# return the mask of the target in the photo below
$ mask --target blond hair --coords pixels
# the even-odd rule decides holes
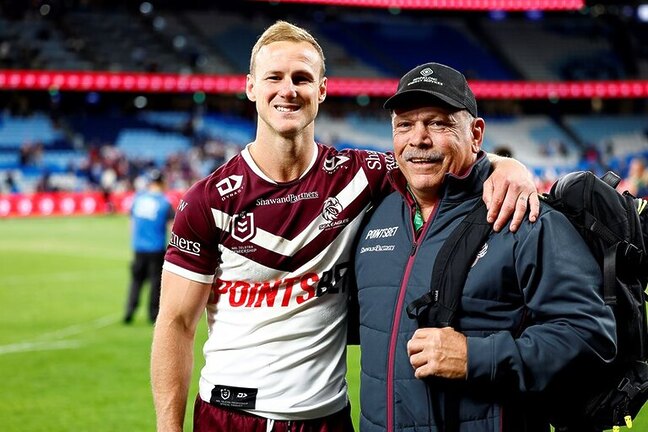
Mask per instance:
[[[321,62],[322,66],[320,71],[321,77],[324,77],[325,71],[325,58],[324,53],[321,47],[314,37],[306,30],[285,21],[280,20],[266,29],[254,45],[251,53],[250,64],[250,74],[254,74],[255,60],[258,53],[263,46],[276,42],[283,41],[296,42],[294,43],[306,42],[312,45],[318,53],[321,58]]]

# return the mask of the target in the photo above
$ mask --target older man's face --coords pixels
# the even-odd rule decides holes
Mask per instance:
[[[418,199],[430,199],[435,196],[443,180],[444,175],[449,172],[458,175],[464,173],[474,162],[481,147],[484,129],[484,121],[480,118],[474,118],[466,111],[451,112],[441,107],[422,107],[405,110],[395,110],[392,116],[393,142],[395,155],[400,168],[407,180],[411,190]]]

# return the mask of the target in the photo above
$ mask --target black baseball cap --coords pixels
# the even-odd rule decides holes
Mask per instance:
[[[474,94],[470,88],[464,75],[460,72],[448,66],[432,62],[417,66],[404,75],[400,80],[397,91],[383,105],[385,109],[394,109],[418,106],[425,106],[427,102],[440,103],[460,110],[465,109],[477,118],[477,105]]]

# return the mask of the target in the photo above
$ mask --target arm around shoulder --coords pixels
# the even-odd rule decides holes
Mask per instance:
[[[488,158],[493,166],[494,170],[484,184],[483,199],[487,206],[488,210],[487,218],[490,223],[494,223],[494,231],[500,231],[510,219],[510,230],[514,232],[518,229],[528,209],[528,219],[534,223],[539,213],[539,201],[532,173],[520,162],[512,158],[501,157],[487,152]]]
[[[156,321],[153,338],[151,358],[151,379],[157,422],[157,431],[182,431],[193,364],[194,338],[198,322],[203,313],[209,297],[211,285],[193,281],[165,270],[162,275],[162,285],[159,314]]]

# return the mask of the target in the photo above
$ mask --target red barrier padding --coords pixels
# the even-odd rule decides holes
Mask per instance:
[[[112,213],[127,214],[130,210],[134,194],[133,192],[115,193],[107,195],[100,192],[53,192],[49,193],[19,194],[0,194],[0,218],[14,217],[92,215]],[[173,190],[166,193],[174,208],[179,204],[182,191]]]
[[[33,90],[90,91],[148,93],[189,93],[199,91],[212,94],[236,94],[245,92],[245,76],[151,74],[147,73],[76,72],[29,71],[25,70],[0,70],[0,90]],[[648,98],[648,80],[611,81],[490,81],[473,80],[469,83],[478,99],[544,99],[559,98],[563,99],[616,98]],[[375,97],[387,97],[396,90],[398,79],[351,78],[329,77],[327,92],[329,96],[354,96],[363,95]]]

